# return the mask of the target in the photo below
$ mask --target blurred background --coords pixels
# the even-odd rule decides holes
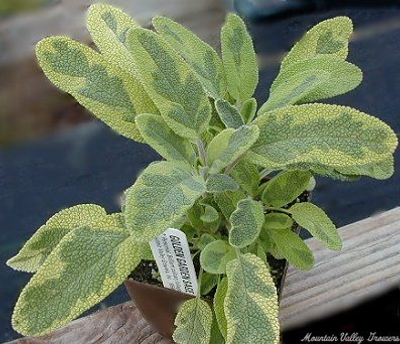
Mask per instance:
[[[147,147],[119,136],[94,118],[68,95],[60,92],[47,81],[35,62],[34,47],[41,38],[62,33],[84,43],[93,44],[85,27],[85,14],[89,4],[100,1],[78,0],[0,0],[0,279],[0,342],[7,341],[19,337],[11,328],[10,321],[13,306],[19,293],[28,280],[30,275],[15,272],[5,266],[5,261],[17,252],[24,242],[55,212],[78,203],[98,203],[111,212],[118,211],[119,199],[122,192],[133,183],[139,171],[159,157]],[[219,31],[227,11],[237,11],[245,18],[254,39],[260,66],[260,85],[255,94],[260,105],[267,99],[269,86],[277,74],[282,57],[306,31],[321,20],[339,15],[346,15],[352,18],[356,29],[350,45],[349,61],[359,66],[364,71],[364,81],[356,90],[326,102],[351,106],[376,116],[389,123],[396,132],[400,132],[400,7],[397,1],[251,0],[199,0],[111,0],[106,2],[117,6],[130,14],[144,26],[149,27],[153,15],[161,14],[171,17],[193,30],[202,38],[219,50]],[[399,157],[397,152],[396,157],[397,173],[386,182],[364,178],[358,182],[335,182],[320,177],[313,198],[315,203],[324,208],[339,227],[398,206],[400,186]],[[283,340],[287,343],[296,343],[311,329],[323,331],[373,331],[376,322],[361,321],[361,315],[369,314],[382,319],[398,332],[400,328],[400,291],[397,287],[339,316],[286,333]],[[102,308],[128,300],[126,292],[121,288],[95,309]]]

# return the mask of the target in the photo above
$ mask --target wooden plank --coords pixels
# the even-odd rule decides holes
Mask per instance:
[[[321,243],[314,239],[307,240],[307,244],[314,253],[316,261],[315,267],[308,272],[302,271],[289,267],[281,303],[280,318],[284,329],[290,329],[320,318],[335,314],[351,308],[400,284],[400,206],[389,211],[343,227],[339,230],[344,242],[342,251],[337,252],[326,249]]]
[[[10,344],[88,344],[92,343],[113,344],[134,344],[138,343],[143,344],[172,344],[172,341],[166,339],[154,331],[142,317],[132,301],[130,301],[119,305],[111,307],[88,316],[74,321],[63,327],[47,335],[36,337],[27,337],[8,342]]]
[[[280,317],[283,331],[306,323],[350,308],[399,284],[400,278],[400,206],[394,209],[341,228],[340,232],[344,242],[344,246],[341,252],[331,251],[327,249],[315,239],[308,239],[307,243],[314,253],[316,260],[316,266],[310,271],[306,272],[290,267],[288,272],[281,302]],[[48,335],[36,338],[22,338],[9,343],[17,344],[28,343],[36,344],[53,343],[119,343],[166,344],[171,342],[156,334],[141,316],[132,302],[127,302],[75,321],[60,329]]]

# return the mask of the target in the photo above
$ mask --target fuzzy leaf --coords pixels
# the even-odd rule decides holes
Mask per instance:
[[[235,130],[231,128],[223,130],[210,142],[207,148],[207,160],[210,166],[210,173],[217,173],[232,163],[242,155],[247,152],[258,138],[258,128],[255,126],[242,126]]]
[[[133,57],[126,47],[127,33],[130,29],[140,27],[138,23],[133,20],[129,15],[117,8],[106,4],[99,4],[90,5],[87,16],[87,28],[94,42],[101,53],[108,61],[117,64],[122,69],[131,73],[136,71],[135,61]]]
[[[229,241],[231,245],[241,248],[243,248],[251,244],[258,238],[264,221],[264,211],[261,203],[250,199],[245,199],[238,202],[236,210],[231,215],[229,220],[232,226],[229,235]]]
[[[127,190],[126,195],[125,216],[127,227],[134,232],[135,240],[139,241],[148,242],[163,232],[170,227],[175,227],[186,213],[193,205],[196,200],[206,191],[204,182],[201,177],[191,175],[190,172],[172,163],[163,161],[152,164],[144,170],[132,187]]]
[[[230,174],[243,190],[245,190],[249,195],[253,196],[257,192],[260,180],[258,169],[254,164],[248,162],[244,159],[237,164],[231,171]]]
[[[45,74],[54,84],[62,90],[69,93],[79,102],[114,130],[127,137],[138,141],[142,140],[134,122],[135,114],[145,112],[157,113],[157,110],[138,80],[131,74],[124,72],[120,68],[105,60],[102,56],[86,46],[74,41],[69,38],[60,36],[56,36],[42,39],[36,46],[36,53],[39,63]]]
[[[139,73],[142,81],[147,91],[160,111],[162,116],[168,125],[176,134],[194,141],[206,130],[211,117],[211,107],[208,99],[196,75],[175,51],[161,38],[155,33],[145,29],[136,28],[128,32],[127,45],[135,60],[137,65],[140,65]]]
[[[51,331],[71,321],[82,313],[102,300],[121,284],[141,260],[141,249],[125,229],[120,227],[107,225],[105,229],[100,226],[95,228],[85,227],[79,228],[69,232],[55,249],[23,290],[17,302],[12,319],[13,329],[24,335],[40,335]]]
[[[147,144],[148,144],[167,161],[184,162],[190,165],[194,165],[196,157],[193,147],[189,141],[176,134],[170,129],[161,116],[149,114],[140,114],[135,118],[136,124],[142,136]]]
[[[219,214],[217,210],[213,207],[209,205],[205,205],[204,209],[204,213],[200,218],[203,222],[208,223],[212,223],[219,220]]]
[[[273,83],[270,90],[270,96],[267,102],[260,108],[259,113],[260,114],[285,106],[295,104],[311,102],[317,100],[329,98],[348,92],[357,87],[362,82],[362,71],[356,66],[350,63],[334,57],[326,56],[321,56],[301,61],[281,71]]]
[[[333,250],[340,250],[342,246],[342,241],[336,228],[336,227],[322,209],[313,204],[306,202],[294,204],[289,210],[293,218],[298,224],[306,229],[316,238],[320,240],[329,248]]]
[[[248,98],[243,104],[240,111],[241,115],[245,122],[245,124],[250,124],[253,119],[256,113],[257,109],[257,102],[255,98]]]
[[[206,183],[207,191],[211,193],[216,193],[228,191],[233,191],[238,189],[238,184],[229,176],[225,174],[211,174],[207,179]]]
[[[226,22],[221,31],[221,41],[222,59],[226,76],[229,94],[237,100],[244,101],[252,96],[258,83],[258,69],[256,56],[251,38],[247,31],[245,24],[239,16],[231,13],[227,17]]]
[[[263,202],[268,205],[275,207],[281,207],[291,202],[297,198],[307,187],[311,177],[312,177],[311,173],[307,171],[293,170],[289,170],[281,173],[269,181],[268,181],[266,186],[263,192],[261,197]]]
[[[307,270],[311,269],[314,265],[314,257],[311,251],[308,247],[299,236],[289,229],[274,229],[269,231],[270,237],[275,245],[277,250],[283,257],[287,259],[290,264],[302,270]]]
[[[275,344],[279,343],[279,332],[278,307],[277,292],[274,283],[267,267],[263,261],[258,257],[252,254],[245,254],[228,263],[227,268],[228,288],[225,299],[224,306],[225,315],[227,320],[227,343],[266,343]]]
[[[261,129],[258,139],[246,156],[251,162],[274,169],[278,169],[295,163],[310,163],[324,165],[330,167],[341,167],[368,164],[380,161],[393,152],[398,144],[396,135],[389,126],[376,118],[349,107],[324,104],[307,104],[298,106],[290,106],[272,111],[267,115],[258,118],[253,122]]]
[[[228,281],[226,277],[224,277],[218,284],[214,297],[214,303],[213,301],[214,310],[219,329],[225,340],[226,340],[227,336],[227,323],[224,310],[224,302],[228,287]]]
[[[214,274],[206,273],[208,272],[203,272],[201,279],[200,294],[202,295],[206,295],[211,292],[212,289],[217,285],[219,278],[219,276]]]
[[[208,95],[215,99],[225,96],[226,91],[226,85],[224,72],[221,60],[215,50],[208,44],[203,41],[192,32],[170,19],[163,17],[154,17],[153,24],[158,33],[166,40],[168,44],[183,57],[197,75]]]
[[[292,228],[293,224],[293,220],[288,215],[281,213],[270,213],[265,215],[265,221],[263,227],[263,228],[270,229],[288,229]]]
[[[345,60],[348,53],[348,42],[353,30],[352,22],[350,18],[340,16],[323,21],[316,25],[304,35],[304,37],[295,45],[284,59],[281,65],[281,70],[303,60],[318,56],[333,56]]]
[[[207,303],[199,298],[193,298],[183,303],[175,319],[175,324],[177,327],[173,335],[174,341],[178,344],[210,344],[210,336],[213,317],[212,311]]]
[[[215,312],[213,312],[213,321],[211,329],[211,343],[225,344],[225,340],[219,328],[218,323],[216,319]],[[214,275],[212,275],[216,277],[218,276]]]
[[[246,197],[246,196],[242,191],[238,190],[234,191],[231,191],[219,193],[214,194],[214,199],[225,218],[228,221],[232,213],[236,208],[238,202]]]
[[[341,168],[340,167],[336,168],[336,171],[341,174],[353,176],[357,176],[361,175],[368,176],[380,180],[388,179],[393,175],[394,171],[394,161],[393,156],[389,156],[389,157],[382,160],[376,163],[369,164],[357,166],[353,166]]]
[[[196,245],[199,250],[203,250],[207,245],[215,240],[216,240],[214,236],[208,233],[203,233],[199,239],[198,240]]]
[[[18,254],[7,261],[7,265],[16,270],[28,272],[36,272],[41,266],[50,254],[66,234],[75,229],[93,223],[106,216],[105,210],[100,206],[93,204],[82,204],[65,209],[52,216],[44,225],[40,227],[32,237],[27,241]]]
[[[226,266],[228,262],[235,258],[236,254],[234,248],[229,245],[226,241],[222,240],[215,240],[210,243],[201,251],[200,258],[200,263],[203,269],[208,272],[214,274],[221,274],[225,273]]]
[[[232,105],[228,102],[222,99],[218,99],[217,101],[216,99],[215,105],[216,109],[221,120],[225,125],[228,128],[232,128],[236,129],[243,125],[244,125],[243,119],[241,115],[237,109]]]

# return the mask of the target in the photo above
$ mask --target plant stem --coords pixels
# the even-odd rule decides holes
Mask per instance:
[[[196,143],[200,159],[203,165],[203,166],[207,166],[207,162],[205,149],[204,144],[202,140],[198,138],[196,141]]]
[[[271,210],[280,212],[285,213],[289,215],[291,215],[291,213],[289,211],[282,208],[272,207],[265,207],[266,210]]]
[[[201,290],[201,280],[203,272],[203,268],[200,266],[198,281],[198,288],[196,297],[200,298],[201,294],[200,296]]]

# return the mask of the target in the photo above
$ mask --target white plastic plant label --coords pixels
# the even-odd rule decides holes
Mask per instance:
[[[193,295],[197,295],[198,284],[197,283],[197,278],[190,252],[189,247],[185,233],[177,229],[170,228],[156,238],[150,241],[150,246],[158,267],[164,287]]]

